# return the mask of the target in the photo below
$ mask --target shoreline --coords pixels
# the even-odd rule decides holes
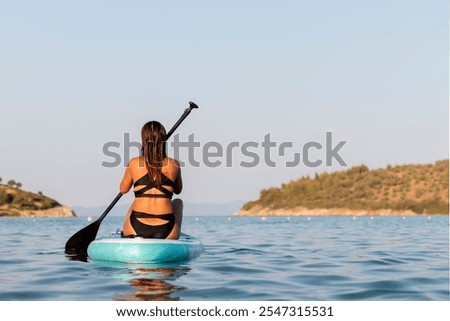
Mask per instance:
[[[356,210],[345,208],[335,208],[323,209],[325,208],[310,209],[303,207],[297,207],[290,209],[271,209],[267,207],[260,207],[256,206],[249,210],[240,210],[233,215],[236,216],[405,216],[428,215],[434,215],[436,214],[420,213],[416,213],[410,210],[401,211],[388,209],[370,210]],[[448,215],[448,213],[442,213],[442,215]]]
[[[26,210],[10,209],[9,211],[18,214],[16,215],[0,215],[0,218],[57,218],[78,217],[72,209],[64,205],[60,205],[55,207],[43,210]]]

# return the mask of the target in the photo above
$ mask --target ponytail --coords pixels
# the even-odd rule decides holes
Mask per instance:
[[[160,122],[152,121],[145,124],[141,131],[142,141],[142,148],[141,155],[143,156],[145,164],[150,180],[154,182],[158,185],[162,184],[161,183],[161,171],[163,164],[163,162],[166,157],[166,132],[164,128]]]

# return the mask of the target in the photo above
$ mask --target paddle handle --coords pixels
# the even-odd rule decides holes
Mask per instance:
[[[175,131],[188,115],[190,114],[191,110],[198,107],[195,103],[191,102],[189,102],[189,107],[185,109],[184,113],[182,115],[178,121],[177,121],[166,135],[166,140],[170,139],[169,138]]]

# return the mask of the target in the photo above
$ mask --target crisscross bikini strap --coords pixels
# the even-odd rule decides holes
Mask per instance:
[[[145,197],[154,198],[152,197],[159,198],[172,198],[173,194],[171,191],[160,185],[161,186],[156,186],[152,183],[150,183],[143,188],[135,192],[135,197]],[[162,192],[164,194],[146,194],[144,193],[148,191],[153,188],[155,188]]]

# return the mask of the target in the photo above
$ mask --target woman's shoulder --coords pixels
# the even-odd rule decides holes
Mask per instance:
[[[131,167],[133,168],[138,167],[141,165],[139,164],[144,164],[142,158],[140,157],[135,157],[131,159],[128,163],[127,167]]]

